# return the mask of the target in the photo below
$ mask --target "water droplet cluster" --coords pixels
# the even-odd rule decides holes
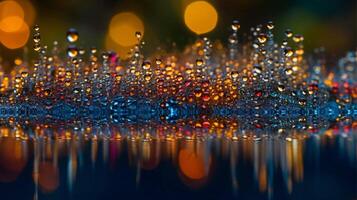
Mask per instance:
[[[149,120],[166,121],[207,116],[214,118],[222,118],[239,117],[247,119],[247,123],[257,128],[271,126],[281,118],[306,121],[307,116],[312,124],[321,115],[327,119],[356,118],[357,80],[357,52],[350,52],[340,60],[335,70],[327,73],[325,61],[321,55],[321,49],[317,51],[315,58],[311,61],[304,58],[303,36],[295,33],[289,29],[285,31],[283,42],[276,42],[274,36],[274,23],[270,21],[265,24],[251,28],[251,35],[245,43],[240,42],[240,21],[235,19],[232,23],[227,48],[220,42],[213,42],[207,37],[200,38],[183,52],[155,54],[144,56],[143,51],[145,44],[141,32],[136,32],[137,44],[131,49],[129,60],[122,60],[116,52],[94,49],[86,50],[78,46],[79,34],[76,29],[69,29],[66,35],[65,57],[62,57],[62,48],[56,40],[50,48],[42,44],[39,25],[33,28],[33,49],[38,56],[31,65],[27,60],[15,59],[15,67],[11,74],[0,73],[0,104],[1,118],[15,117],[28,119],[35,117],[42,118],[67,119],[89,116],[96,118],[109,115],[112,120]],[[261,118],[268,119],[269,123],[258,123]],[[211,122],[205,121],[199,126],[210,126]]]

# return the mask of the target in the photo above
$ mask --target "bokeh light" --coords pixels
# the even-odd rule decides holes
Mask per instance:
[[[41,162],[39,165],[39,175],[38,179],[39,185],[41,189],[44,193],[50,193],[54,191],[58,188],[59,184],[59,171],[58,169],[53,163],[49,162]]]
[[[200,152],[195,151],[194,147],[192,145],[184,148],[179,151],[179,158],[178,158],[180,170],[186,178],[197,180],[205,178],[208,174],[206,169],[209,168],[210,162],[210,156],[207,164],[205,161],[204,155]],[[205,165],[208,164],[208,166]]]
[[[105,38],[105,49],[106,49],[110,51],[115,51],[121,59],[128,59],[130,56],[130,48],[131,50],[132,46],[122,46],[117,43],[113,40],[111,38],[108,33],[107,36]]]
[[[0,21],[0,29],[5,32],[15,32],[19,30],[23,24],[24,23],[23,19],[17,16],[10,16],[5,18]]]
[[[27,156],[22,152],[25,152],[21,141],[13,138],[7,138],[0,141],[0,182],[10,182],[15,181],[25,167],[27,162]]]
[[[0,41],[6,48],[11,49],[15,49],[23,47],[27,43],[30,33],[29,26],[31,26],[35,19],[35,10],[32,4],[27,0],[8,0],[0,3]]]
[[[15,49],[23,47],[27,42],[30,34],[30,31],[28,26],[26,23],[22,23],[22,25],[19,30],[18,30],[15,32],[6,32],[0,31],[0,42],[6,47],[10,49]]]
[[[129,12],[123,12],[118,14],[113,17],[112,18],[109,25],[109,35],[111,40],[112,40],[119,45],[125,47],[133,46],[134,45],[138,42],[136,36],[135,37],[135,32],[140,32],[144,35],[144,25],[142,21],[138,16],[133,13]]]
[[[13,1],[4,1],[0,3],[0,30],[6,32],[14,32],[20,29],[22,25],[24,17],[24,11],[20,5],[17,2]]]
[[[27,24],[29,26],[35,25],[34,24],[36,17],[36,11],[34,7],[30,1],[28,0],[13,0],[16,1],[22,8],[24,13],[24,17],[23,19]]]
[[[186,25],[189,29],[197,34],[202,34],[207,33],[211,31],[216,27],[218,19],[218,15],[216,9],[209,3],[205,1],[195,1],[187,6],[184,13],[184,20]]]

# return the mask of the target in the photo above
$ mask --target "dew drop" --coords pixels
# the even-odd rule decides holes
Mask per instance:
[[[262,92],[261,90],[257,90],[256,92],[255,90],[255,96],[257,97],[261,97],[263,93]]]
[[[33,49],[35,50],[33,51],[39,52],[41,50],[41,46],[39,44],[35,43]]]
[[[144,63],[143,61],[142,68],[145,70],[149,70],[151,67],[151,63],[149,61],[145,61]]]
[[[292,49],[290,48],[286,48],[285,50],[284,48],[284,53],[286,57],[291,57],[293,54],[294,53]]]
[[[79,38],[79,35],[76,29],[72,28],[71,28],[67,31],[67,35],[66,37],[68,42],[72,43],[76,42]]]
[[[253,69],[253,72],[257,74],[261,74],[262,73],[262,69],[259,65],[255,65]]]
[[[240,29],[240,24],[239,20],[233,20],[233,21],[231,25],[232,30],[236,32],[237,31]]]
[[[211,99],[210,98],[209,94],[206,93],[202,95],[202,100],[206,102],[207,102]]]
[[[150,81],[151,79],[151,75],[150,74],[146,74],[144,77],[144,78],[146,81]]]
[[[293,41],[297,43],[300,42],[302,42],[304,38],[303,37],[303,36],[299,34],[295,34],[293,37]]]
[[[285,74],[287,75],[291,75],[293,72],[294,71],[290,68],[289,68],[285,70]]]
[[[291,38],[293,36],[293,32],[289,29],[288,28],[285,32],[285,36],[289,38]]]
[[[155,61],[156,64],[159,65],[162,63],[162,60],[157,58]]]
[[[268,29],[271,30],[274,28],[274,23],[271,21],[269,21],[266,26],[267,26]]]
[[[34,28],[33,28],[35,32],[39,32],[40,28],[39,25],[35,25]]]
[[[238,79],[239,73],[236,71],[232,71],[231,74],[232,78],[236,79],[237,77]]]
[[[136,38],[140,41],[142,37],[142,33],[139,31],[135,32],[135,34]]]
[[[203,61],[202,59],[197,59],[196,62],[197,67],[198,66],[202,66],[204,62]]]
[[[39,43],[41,38],[40,37],[40,33],[36,33],[33,35],[33,39],[34,43]]]
[[[260,33],[257,39],[258,39],[259,43],[263,44],[264,43],[267,41],[267,37],[266,34],[262,33]]]
[[[85,50],[82,48],[79,49],[79,54],[82,55],[86,54],[85,53]]]
[[[278,85],[278,90],[279,92],[283,92],[285,90],[285,86],[283,85]]]
[[[92,47],[90,51],[92,53],[90,54],[95,54],[97,52],[97,48],[93,47]]]
[[[71,57],[72,58],[76,57],[78,55],[78,51],[77,47],[71,45],[71,47],[70,45],[67,49],[67,56]]]
[[[229,36],[228,40],[230,44],[237,44],[238,42],[237,38],[235,37],[237,36],[232,35],[230,36]]]

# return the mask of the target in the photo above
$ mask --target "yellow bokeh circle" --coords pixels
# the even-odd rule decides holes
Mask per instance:
[[[6,47],[9,49],[15,49],[23,47],[26,43],[29,37],[30,33],[30,31],[28,26],[26,23],[22,23],[22,25],[19,30],[18,30],[15,32],[8,32],[0,31],[0,35],[1,43]]]
[[[144,33],[144,25],[142,21],[138,16],[133,13],[129,12],[123,12],[114,16],[111,20],[109,26],[109,35],[111,40],[120,45],[124,47],[127,47],[135,45],[138,41],[137,37],[135,35],[136,32],[141,32],[142,36]]]
[[[197,34],[202,34],[207,33],[211,31],[216,27],[218,19],[218,15],[216,9],[209,3],[205,1],[197,1],[190,3],[186,8],[184,14],[184,21],[187,27],[192,31]]]
[[[4,2],[0,2],[0,30],[6,32],[14,32],[18,30],[22,27],[22,23],[24,23],[23,18],[24,20],[24,11],[23,9],[17,2],[13,1],[2,1]]]

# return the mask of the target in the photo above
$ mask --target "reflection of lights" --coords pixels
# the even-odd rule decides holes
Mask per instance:
[[[27,161],[26,155],[23,154],[24,150],[24,146],[23,146],[21,141],[17,140],[14,138],[8,138],[0,140],[0,182],[11,182],[16,180],[19,175],[26,165]]]
[[[213,30],[216,26],[218,18],[218,16],[217,12],[213,6],[207,2],[203,1],[197,1],[188,5],[185,10],[184,15],[184,20],[186,25],[189,29],[197,34],[201,34],[209,32]]]
[[[123,12],[118,14],[113,17],[112,18],[109,25],[109,35],[111,40],[112,40],[119,45],[126,47],[128,47],[132,46],[136,44],[138,40],[136,36],[135,35],[136,32],[140,32],[143,34],[144,30],[144,26],[143,23],[140,18],[133,13],[129,12]]]
[[[156,141],[152,142],[143,142],[142,145],[142,155],[141,168],[147,170],[152,170],[156,168],[159,164],[160,158],[160,143],[159,143]]]
[[[43,192],[49,193],[55,191],[59,185],[59,171],[57,167],[52,164],[54,163],[47,162],[43,162],[39,164],[39,175],[38,180],[40,187]]]
[[[304,148],[315,144],[310,141],[317,139],[316,135],[306,134],[305,138],[301,134],[275,135],[263,136],[259,142],[253,139],[262,135],[246,132],[246,139],[241,139],[237,142],[223,139],[226,130],[222,130],[222,138],[214,137],[207,137],[204,141],[192,139],[188,141],[183,138],[179,139],[163,140],[156,138],[149,141],[132,140],[123,133],[121,142],[127,142],[129,150],[129,161],[138,165],[138,172],[140,177],[140,169],[152,170],[159,166],[160,162],[175,157],[161,156],[162,154],[179,152],[178,159],[173,159],[175,165],[177,160],[180,172],[179,174],[184,184],[192,188],[197,188],[208,182],[210,171],[217,162],[213,163],[219,155],[227,158],[224,149],[228,149],[230,153],[232,182],[233,188],[238,188],[238,182],[245,177],[238,176],[237,172],[241,172],[240,163],[241,155],[250,154],[249,159],[243,161],[249,166],[253,165],[259,191],[268,193],[277,187],[273,183],[276,174],[280,169],[288,192],[294,191],[294,184],[303,180],[304,166]],[[85,135],[74,137],[79,132],[73,131],[59,131],[47,132],[51,129],[43,129],[38,126],[36,139],[32,141],[34,145],[32,152],[36,155],[31,156],[34,160],[34,181],[43,192],[54,192],[60,184],[59,171],[56,160],[56,152],[64,152],[69,156],[68,171],[68,183],[72,188],[76,177],[77,168],[81,157],[81,147],[84,141],[91,140],[91,149],[95,160],[97,156],[98,146],[110,145],[111,162],[117,158],[116,152],[119,144],[117,140],[108,140],[108,136],[100,135],[91,138],[90,131]],[[27,140],[20,140],[17,135],[26,134],[18,129],[0,127],[0,181],[6,181],[15,180],[27,162],[26,144],[31,143],[32,137]],[[340,151],[346,153],[350,162],[355,166],[356,156],[355,134],[348,134],[346,139],[343,135],[334,134],[330,128],[325,134],[318,135],[319,140],[334,141],[331,145],[338,145]],[[66,134],[69,139],[65,140],[57,137],[62,134]],[[52,142],[48,140],[53,135],[55,145],[51,146]],[[140,138],[140,133],[133,132],[136,138]],[[110,138],[118,134],[113,130]],[[212,151],[218,148],[223,150],[218,152]],[[289,137],[291,141],[286,141],[284,137]],[[43,134],[45,130],[48,135]],[[54,154],[52,158],[49,154]],[[320,159],[317,155],[316,160]],[[85,168],[86,161],[83,164]]]
[[[201,153],[195,152],[193,148],[185,148],[180,150],[179,155],[179,164],[181,172],[187,177],[191,179],[201,179],[205,177],[206,175],[206,170],[204,157]]]

